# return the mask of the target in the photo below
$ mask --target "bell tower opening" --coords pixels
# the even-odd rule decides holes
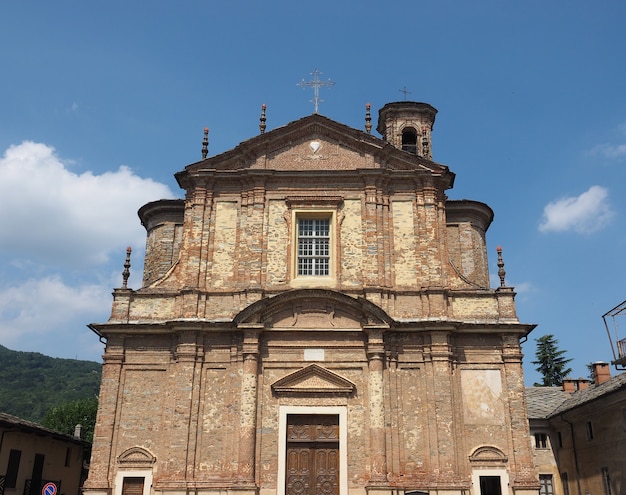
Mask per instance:
[[[434,107],[425,103],[406,101],[385,104],[379,111],[377,130],[387,142],[399,149],[432,160],[432,143],[431,136],[437,111]]]
[[[417,154],[417,133],[415,129],[409,127],[402,130],[402,150],[413,154]]]

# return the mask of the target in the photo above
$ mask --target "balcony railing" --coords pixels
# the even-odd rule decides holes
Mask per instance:
[[[41,480],[39,487],[34,487],[31,479],[25,480],[23,495],[41,495],[43,487],[48,483],[53,483],[57,486],[57,491],[56,495],[59,495],[61,490],[61,480]]]

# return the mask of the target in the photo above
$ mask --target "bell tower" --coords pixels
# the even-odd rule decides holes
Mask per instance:
[[[379,112],[377,130],[385,140],[394,146],[405,151],[432,160],[432,151],[431,136],[437,111],[434,107],[426,103],[406,101],[387,103]]]

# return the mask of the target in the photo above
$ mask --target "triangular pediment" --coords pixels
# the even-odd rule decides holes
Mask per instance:
[[[288,375],[278,380],[271,386],[274,393],[279,394],[320,394],[347,395],[351,394],[355,391],[356,387],[352,382],[327,369],[315,364],[312,364],[306,367]]]
[[[405,171],[420,175],[449,175],[450,187],[454,176],[447,167],[427,159],[398,149],[380,138],[361,130],[355,129],[318,114],[313,114],[268,132],[244,141],[233,149],[187,166],[185,170],[176,174],[177,179],[183,188],[187,176],[210,172],[228,171],[254,169],[279,171],[321,170],[346,170],[379,169]]]

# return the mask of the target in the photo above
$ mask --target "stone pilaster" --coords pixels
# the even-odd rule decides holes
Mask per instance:
[[[237,286],[241,288],[258,290],[261,286],[262,280],[262,262],[265,258],[266,254],[263,249],[264,235],[265,193],[264,178],[259,176],[246,177],[242,180],[240,201],[241,205],[237,223],[238,237],[238,244],[239,248],[236,253]]]
[[[431,451],[435,454],[432,461],[435,480],[439,483],[447,484],[453,481],[458,467],[456,461],[454,414],[451,377],[452,371],[451,367],[452,351],[450,341],[450,333],[446,331],[432,331],[430,334],[431,340],[430,344],[431,388],[429,392],[432,397],[432,416],[429,422],[431,442]]]
[[[516,295],[513,288],[509,287],[500,287],[495,290],[498,304],[498,312],[501,321],[504,320],[509,320],[513,322],[518,322],[516,311],[514,299]]]
[[[510,463],[511,467],[511,478],[510,482],[514,492],[524,493],[528,490],[535,491],[539,488],[534,470],[533,455],[530,442],[528,440],[529,425],[525,400],[525,390],[522,363],[522,354],[518,335],[504,334],[502,338],[502,346],[504,369],[508,399],[510,426],[509,431],[511,447]]]
[[[385,183],[380,194],[379,206],[381,213],[380,243],[382,247],[381,265],[382,263],[381,271],[382,275],[380,280],[380,284],[386,287],[392,287],[393,283],[392,276],[393,271],[392,250],[392,240],[393,234],[392,229],[393,221],[390,206],[391,202],[387,188],[388,183]]]
[[[260,325],[256,325],[252,327],[243,328],[244,335],[242,352],[243,356],[243,370],[241,382],[240,413],[240,439],[238,469],[238,483],[244,486],[251,486],[255,485],[256,445],[257,405],[259,342]]]
[[[129,319],[130,306],[133,300],[133,296],[135,292],[131,289],[125,288],[116,288],[113,293],[113,300],[112,311],[110,317],[110,321],[122,322],[127,323]]]
[[[265,224],[264,220],[265,210],[265,192],[264,179],[261,177],[255,177],[252,198],[252,209],[249,213],[248,225],[249,227],[249,241],[250,263],[248,264],[249,278],[249,288],[260,288],[262,280],[262,262],[265,255],[263,245],[264,234],[263,229]]]
[[[124,360],[124,348],[122,338],[109,338],[103,358],[102,375],[97,416],[93,440],[89,476],[84,485],[84,492],[89,493],[101,493],[110,491],[111,476],[115,475],[108,470],[115,465],[115,460],[111,458],[113,454],[113,447],[115,439],[115,420],[117,412],[118,400],[121,384],[121,373]]]
[[[205,271],[206,267],[206,259],[208,255],[208,246],[210,229],[204,226],[210,224],[210,219],[212,203],[212,190],[205,186],[196,185],[194,189],[188,191],[185,204],[184,223],[184,234],[181,252],[181,265],[184,270],[182,285],[188,287],[197,287],[204,286],[207,275]]]
[[[364,189],[365,203],[362,221],[363,221],[363,284],[367,287],[375,287],[379,286],[379,257],[380,253],[378,241],[377,189],[375,183],[375,177],[370,176],[366,176]]]
[[[211,224],[211,217],[213,213],[213,184],[209,180],[202,192],[202,196],[203,206],[198,208],[198,215],[201,211],[202,218],[201,225],[202,230],[199,239],[200,244],[199,248],[200,258],[200,264],[198,268],[198,284],[199,288],[204,288],[209,285],[211,258],[212,254],[211,249],[211,245],[213,241],[211,229],[205,227]]]
[[[432,178],[426,178],[421,181],[416,198],[416,216],[418,220],[417,232],[418,242],[417,246],[419,264],[422,271],[422,280],[417,281],[422,287],[443,286],[442,273],[442,237],[445,237],[445,222],[442,206],[437,188]]]
[[[169,436],[169,446],[167,450],[168,479],[174,481],[189,481],[193,479],[195,440],[197,431],[198,383],[200,372],[202,352],[197,342],[198,336],[197,331],[183,331],[178,333],[178,340],[175,352],[175,363],[170,367],[173,371],[171,381],[172,393],[167,407],[171,412],[166,430]],[[193,437],[193,442],[189,442]]]
[[[383,328],[377,327],[366,327],[368,338],[367,350],[369,370],[369,397],[371,472],[370,484],[379,485],[388,483],[387,472],[385,417],[384,401],[385,397],[383,376],[385,352],[383,338]]]

